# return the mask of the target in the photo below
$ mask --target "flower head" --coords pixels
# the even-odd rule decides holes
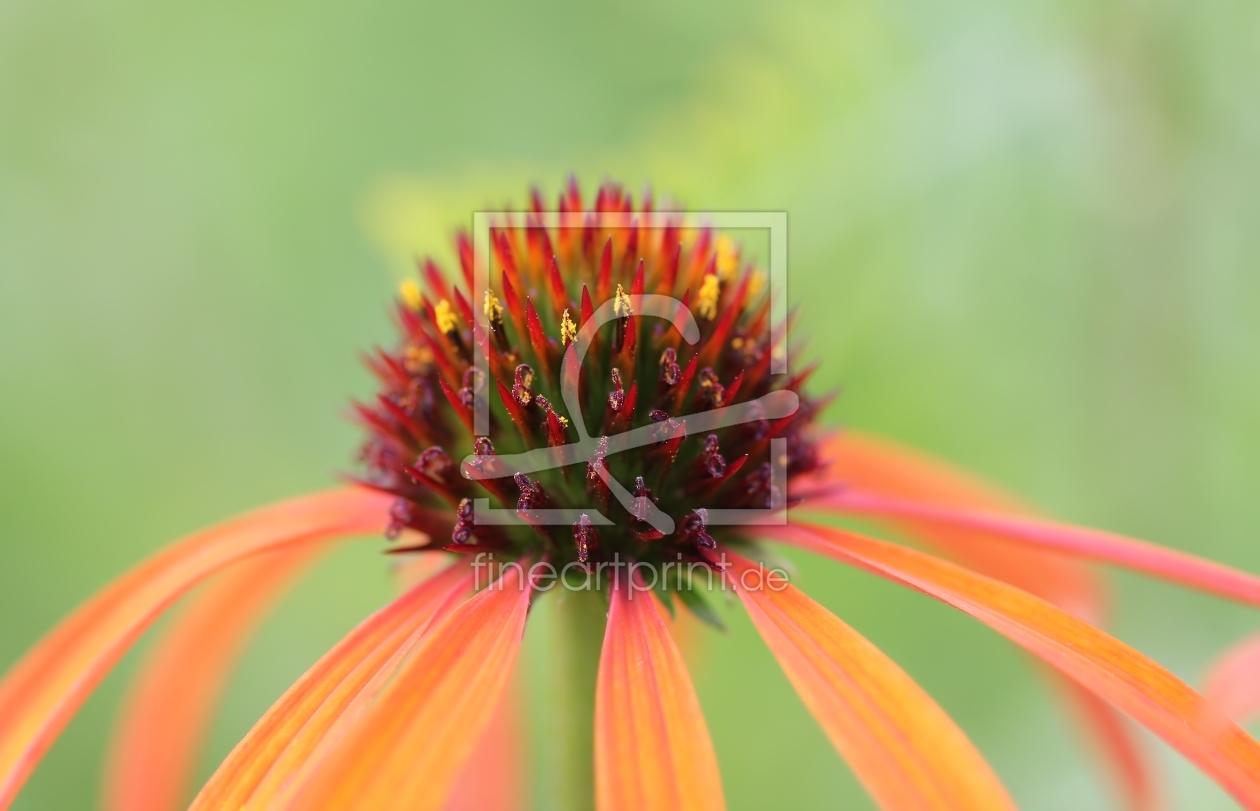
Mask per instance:
[[[816,403],[801,392],[805,376],[771,375],[769,359],[787,338],[771,331],[770,298],[754,280],[763,272],[750,264],[738,272],[738,254],[729,237],[702,230],[685,239],[681,219],[652,220],[650,204],[637,209],[620,188],[609,184],[599,191],[594,214],[566,227],[547,228],[540,205],[514,222],[506,218],[491,229],[491,281],[479,297],[473,292],[474,258],[467,235],[457,239],[463,274],[451,283],[432,261],[424,263],[425,292],[411,279],[403,283],[396,313],[402,334],[398,346],[370,359],[382,387],[375,402],[358,406],[369,435],[363,449],[368,484],[399,497],[392,510],[391,536],[413,529],[424,537],[424,548],[546,558],[559,566],[622,559],[651,563],[702,561],[704,551],[732,533],[705,520],[708,510],[783,509],[789,480],[818,470]],[[574,449],[540,470],[516,471],[504,459],[566,445]],[[791,393],[795,407],[785,417],[735,410],[741,403],[757,410],[770,392]],[[475,522],[473,505],[479,500],[520,514],[517,524]],[[579,193],[574,185],[558,200],[558,219],[583,210]],[[487,435],[474,431],[474,410],[480,397],[490,416]],[[578,520],[553,523],[540,520],[541,511],[568,509]],[[670,318],[652,317],[642,310],[663,301],[676,302]],[[692,414],[714,411],[706,430],[689,429]],[[609,437],[624,439],[639,428],[638,437],[609,454]],[[485,301],[480,321],[468,303],[479,298]]]
[[[548,800],[557,807],[719,809],[725,804],[717,757],[666,611],[679,602],[702,618],[717,621],[703,594],[713,587],[734,595],[833,745],[881,808],[1006,809],[1014,804],[983,756],[931,697],[878,648],[761,562],[760,542],[776,542],[818,553],[934,598],[980,621],[1032,654],[1062,679],[1063,692],[1104,750],[1127,808],[1158,807],[1160,789],[1121,712],[1170,743],[1248,808],[1260,808],[1260,745],[1225,716],[1257,710],[1254,676],[1260,642],[1244,643],[1214,673],[1209,698],[1099,628],[1104,585],[1084,561],[1102,561],[1260,607],[1260,577],[1122,536],[1052,522],[941,462],[854,431],[828,435],[818,424],[819,403],[801,389],[808,373],[771,375],[786,336],[769,328],[765,284],[728,234],[642,226],[648,211],[612,185],[601,188],[589,212],[572,184],[558,206],[575,227],[551,229],[536,195],[531,214],[494,225],[489,243],[498,274],[479,292],[477,258],[468,237],[457,241],[463,280],[454,283],[431,261],[399,290],[400,344],[370,360],[382,391],[356,411],[367,428],[363,484],[289,500],[193,534],[121,576],[57,627],[0,681],[0,810],[6,807],[71,716],[132,643],[173,603],[205,580],[208,586],[166,629],[136,681],[112,754],[106,805],[128,811],[161,811],[180,806],[215,697],[248,630],[287,582],[336,538],[385,533],[394,552],[415,552],[410,585],[323,656],[263,715],[197,794],[193,808],[444,808],[457,797],[478,808],[517,808],[508,687],[532,604],[546,598],[546,566],[597,578],[567,613],[585,624],[598,671],[572,680],[574,780]],[[912,548],[838,527],[834,520],[855,516],[900,531],[926,548]],[[785,521],[739,523],[751,511],[783,517]]]

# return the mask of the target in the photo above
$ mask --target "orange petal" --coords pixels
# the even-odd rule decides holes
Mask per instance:
[[[241,649],[257,623],[289,584],[326,545],[289,548],[256,556],[215,577],[167,628],[144,662],[132,686],[111,748],[104,806],[115,811],[170,811],[185,807],[195,764],[214,706]]]
[[[1213,664],[1205,681],[1205,695],[1216,711],[1240,723],[1246,723],[1260,716],[1260,635],[1255,635],[1244,639],[1231,648]]]
[[[15,665],[0,686],[0,810],[7,807],[39,759],[99,681],[152,622],[177,599],[210,574],[235,561],[263,551],[340,536],[383,531],[392,497],[357,488],[329,491],[273,505],[193,535],[155,555],[89,600]]]
[[[849,431],[828,441],[827,455],[835,462],[827,477],[879,497],[911,499],[923,504],[1012,515],[1032,515],[1027,507],[995,487],[971,477],[941,461],[881,439]],[[975,529],[945,525],[906,516],[885,516],[889,524],[976,571],[1027,591],[1097,625],[1103,621],[1107,600],[1105,582],[1083,563],[1058,555],[1005,543]],[[1130,724],[1103,702],[1085,700],[1082,691],[1070,690],[1062,694],[1089,737],[1104,753],[1108,771],[1133,811],[1147,811],[1160,805],[1154,766]]]
[[[687,809],[723,809],[725,805],[717,762],[704,718],[680,652],[666,626],[652,592],[635,590],[622,583],[611,590],[608,620],[601,656],[596,693],[595,750],[596,807],[601,811],[621,811]]]
[[[1247,808],[1260,809],[1260,745],[1234,724],[1214,716],[1204,698],[1152,660],[1096,628],[1023,591],[911,549],[835,529],[800,524],[766,529],[773,537],[834,558],[928,594],[984,622],[1152,730],[1216,780]]]
[[[1218,563],[1146,542],[1103,531],[1040,520],[980,511],[943,507],[902,499],[889,498],[858,492],[848,492],[826,498],[818,504],[849,513],[913,519],[942,527],[969,530],[1034,548],[1108,563],[1260,607],[1260,578]]]
[[[291,686],[226,758],[193,802],[193,811],[250,806],[266,807],[284,781],[294,773],[340,719],[347,708],[415,635],[424,631],[442,608],[469,591],[471,584],[467,568],[461,560],[416,586],[360,624]]]
[[[290,807],[305,809],[361,809],[406,808],[415,811],[439,810],[448,798],[454,780],[491,719],[511,675],[520,647],[531,591],[518,567],[509,566],[504,576],[458,607],[427,633],[362,716],[309,775],[309,781],[297,788]]]
[[[752,620],[808,708],[879,806],[886,809],[1015,809],[1015,805],[988,764],[954,722],[914,680],[870,642],[789,583],[764,577],[764,570],[726,549],[726,581],[736,592]]]

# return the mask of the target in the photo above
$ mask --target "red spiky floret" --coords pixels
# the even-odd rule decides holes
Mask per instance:
[[[528,214],[505,216],[491,228],[489,271],[491,293],[478,299],[468,287],[474,274],[473,242],[465,233],[455,237],[461,272],[449,275],[430,259],[420,264],[420,280],[405,283],[397,313],[402,337],[393,351],[381,351],[367,360],[381,387],[375,402],[355,406],[368,435],[361,454],[368,483],[396,496],[391,537],[411,529],[428,536],[424,549],[535,551],[558,564],[620,555],[641,560],[693,559],[738,528],[710,524],[709,509],[781,509],[790,499],[772,474],[771,439],[786,438],[788,480],[818,467],[811,424],[820,404],[800,391],[809,373],[770,375],[770,359],[784,348],[786,335],[770,333],[768,286],[751,266],[736,274],[718,259],[722,242],[708,228],[690,229],[680,222],[649,228],[623,189],[610,183],[597,191],[594,206],[604,221],[581,209],[581,194],[571,182],[556,207],[577,228],[548,228],[537,191]],[[572,421],[581,418],[595,440],[651,425],[650,443],[611,454],[605,441],[589,456],[573,462],[580,470],[555,469],[512,475],[498,456],[575,442]],[[800,395],[800,408],[791,416],[758,419],[714,430],[687,432],[688,415],[756,401],[781,388]],[[564,353],[582,327],[611,299],[617,316],[598,330],[583,362],[578,391],[584,414],[568,414],[560,387]],[[691,345],[681,336],[682,315],[672,322],[634,312],[629,303],[643,294],[677,296],[695,317],[701,340]],[[475,524],[473,504],[479,498],[522,517],[516,525]],[[490,380],[474,371],[474,308],[484,311],[492,335],[482,337]],[[543,508],[570,508],[583,516],[569,526],[549,526],[533,517]],[[473,436],[473,413],[478,397],[489,403],[491,437]],[[666,535],[649,525],[655,510],[672,517],[675,529]],[[632,497],[629,509],[613,496],[608,483],[615,478]],[[472,477],[460,476],[458,461],[475,454]],[[596,530],[590,516],[598,513],[613,521]]]

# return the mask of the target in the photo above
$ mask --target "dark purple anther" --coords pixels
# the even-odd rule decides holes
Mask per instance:
[[[543,499],[543,492],[541,486],[531,480],[523,473],[515,473],[514,481],[520,491],[517,504],[517,513],[524,513],[536,507],[541,506]]]
[[[681,375],[681,371],[677,361],[677,355],[676,350],[671,347],[664,350],[660,359],[661,366],[660,381],[667,387],[671,387],[677,383]]]
[[[649,508],[653,502],[650,488],[646,487],[643,476],[638,476],[635,481],[634,502],[633,514],[636,520],[641,521],[646,521],[649,513]]]
[[[443,482],[452,465],[452,461],[448,454],[440,446],[432,446],[421,453],[415,466],[419,470],[431,478]]]
[[[588,563],[591,549],[596,539],[596,535],[589,515],[582,513],[578,521],[572,525],[575,544],[578,554],[579,561],[584,564]]]
[[[474,367],[470,367],[464,373],[462,377],[462,387],[459,392],[460,399],[463,405],[470,410],[474,407],[475,401],[476,393],[481,387],[484,379],[479,370]]]
[[[462,498],[457,508],[457,521],[452,532],[452,541],[457,544],[466,544],[471,539],[473,528],[473,504],[470,498]]]
[[[526,406],[532,401],[533,395],[530,389],[534,376],[533,368],[526,364],[521,364],[516,367],[512,392],[513,399],[520,405]]]
[[[711,477],[718,478],[725,474],[727,464],[719,449],[718,438],[716,434],[710,434],[705,438],[703,451],[701,457],[704,467]]]
[[[685,533],[698,545],[705,548],[712,549],[716,547],[716,540],[707,533],[708,511],[704,508],[696,508],[691,516],[686,519]]]
[[[620,372],[617,368],[612,368],[611,375],[613,389],[608,396],[609,407],[615,412],[619,412],[625,403],[625,393]]]
[[[413,517],[413,507],[411,502],[400,498],[391,505],[389,513],[390,521],[385,534],[388,540],[396,540],[401,534],[410,524]]]
[[[651,434],[653,440],[658,446],[680,436],[686,436],[681,423],[672,419],[667,412],[660,410],[651,410],[648,418],[656,425]]]
[[[749,496],[755,497],[764,493],[764,500],[762,506],[769,509],[780,509],[784,506],[783,495],[779,487],[774,484],[772,467],[770,463],[765,463],[748,475],[746,489]]]
[[[598,472],[598,469],[606,465],[605,461],[608,449],[609,437],[601,437],[594,455],[588,459],[588,466],[587,475],[588,481],[593,482],[601,479]]]
[[[707,367],[700,370],[698,376],[699,396],[699,402],[702,408],[714,408],[724,406],[725,398],[725,388],[719,381],[716,373],[711,368]]]

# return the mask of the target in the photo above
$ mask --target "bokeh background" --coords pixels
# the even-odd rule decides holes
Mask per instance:
[[[357,433],[345,418],[347,398],[371,391],[356,353],[391,335],[385,305],[416,251],[438,250],[475,207],[521,200],[532,181],[552,195],[571,171],[587,186],[613,176],[638,191],[646,182],[695,208],[789,211],[791,292],[822,368],[818,386],[844,388],[829,416],[951,457],[1065,518],[1126,532],[1260,571],[1260,20],[1257,3],[844,0],[840,2],[565,4],[270,2],[174,3],[4,0],[0,4],[0,667],[5,667],[78,601],[167,540],[234,512],[324,485],[352,465]],[[1113,799],[1030,663],[995,634],[932,601],[801,555],[798,583],[892,654],[956,716],[1027,809],[1112,808]],[[711,637],[696,675],[733,809],[869,807],[745,620],[730,610],[731,632]],[[336,554],[269,619],[232,682],[205,759],[204,774],[303,668],[394,589],[377,541],[359,542]],[[1213,654],[1260,623],[1256,613],[1119,574],[1113,631],[1194,683]],[[97,798],[101,755],[134,655],[100,689],[30,781],[18,809],[87,809]],[[1169,750],[1154,742],[1177,809],[1232,808],[1232,802]]]

